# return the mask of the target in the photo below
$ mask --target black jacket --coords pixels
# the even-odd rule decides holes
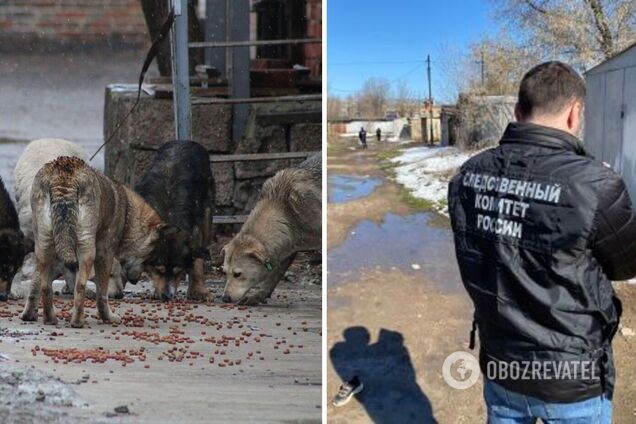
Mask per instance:
[[[468,160],[450,183],[448,197],[457,258],[463,282],[475,306],[475,318],[481,342],[480,361],[483,373],[508,389],[551,402],[575,402],[605,393],[611,398],[615,379],[611,343],[618,326],[621,308],[610,281],[626,279],[636,276],[636,220],[626,188],[620,176],[587,154],[578,139],[565,132],[532,124],[512,123],[507,128],[498,147],[485,151]],[[541,375],[526,373],[530,380],[496,377],[492,371],[497,363],[526,367],[531,360],[542,364]],[[556,374],[554,364],[589,360],[586,373]]]

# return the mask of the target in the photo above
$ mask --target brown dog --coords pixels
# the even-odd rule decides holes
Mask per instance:
[[[224,247],[224,268],[227,278],[223,301],[253,305],[261,302],[270,296],[299,251],[320,248],[321,242],[321,197],[321,159],[319,155],[315,155],[296,167],[283,170],[265,182],[259,200],[238,235]]]
[[[96,297],[99,316],[105,322],[120,322],[120,317],[111,312],[108,302],[107,290],[114,257],[120,258],[129,281],[134,282],[138,280],[143,270],[143,263],[153,252],[155,246],[169,227],[160,218],[137,194],[89,167],[85,162],[76,157],[61,157],[41,168],[34,180],[31,203],[32,207],[36,265],[40,278],[40,284],[33,284],[21,318],[26,321],[37,320],[37,309],[41,290],[43,295],[44,323],[51,324],[57,323],[52,302],[52,282],[56,275],[63,272],[67,281],[75,281],[74,302],[71,326],[77,328],[84,326],[84,305],[86,282],[94,265],[96,276]]]

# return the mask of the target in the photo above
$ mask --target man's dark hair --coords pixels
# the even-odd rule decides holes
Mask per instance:
[[[518,111],[522,116],[527,118],[536,114],[549,114],[561,112],[572,100],[584,101],[586,92],[584,80],[571,66],[558,61],[549,61],[536,66],[526,73],[521,82],[518,97]]]

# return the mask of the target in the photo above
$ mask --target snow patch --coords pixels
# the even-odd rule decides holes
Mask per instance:
[[[448,186],[448,182],[461,166],[466,161],[480,151],[465,152],[453,147],[416,147],[403,150],[401,155],[390,160],[398,165],[395,169],[396,181],[408,189],[414,197],[431,201],[439,212],[448,216],[446,202]]]

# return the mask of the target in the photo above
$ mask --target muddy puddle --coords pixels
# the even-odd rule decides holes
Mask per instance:
[[[343,203],[347,202],[368,196],[378,187],[383,183],[381,178],[366,176],[332,175],[328,177],[328,203]]]
[[[328,281],[330,287],[359,279],[364,271],[374,270],[387,271],[396,269],[411,275],[422,275],[423,279],[431,282],[443,293],[459,291],[463,287],[460,279],[459,272],[455,259],[454,248],[451,231],[439,225],[433,213],[420,213],[404,216],[388,213],[380,223],[367,220],[363,221],[352,230],[343,244],[330,250],[328,257],[329,268]]]

